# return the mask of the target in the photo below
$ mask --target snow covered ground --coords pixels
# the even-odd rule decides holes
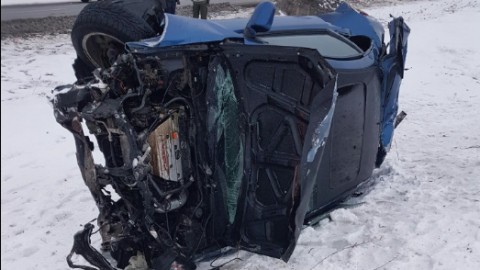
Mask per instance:
[[[475,0],[436,0],[399,4],[393,7],[370,8],[368,13],[386,22],[391,14],[404,16],[412,29],[406,74],[401,88],[400,107],[409,114],[397,130],[393,147],[385,163],[368,183],[371,188],[364,196],[355,199],[356,207],[336,210],[318,226],[305,229],[288,264],[278,260],[245,252],[239,252],[215,261],[214,266],[238,257],[222,269],[426,269],[480,269],[480,46],[480,38],[475,29],[480,25],[480,2]],[[54,86],[74,82],[74,76],[70,65],[75,56],[68,35],[1,40],[1,269],[67,269],[65,258],[71,247],[73,233],[97,215],[94,203],[81,178],[76,162],[72,136],[56,123],[46,96]],[[200,269],[211,269],[210,263],[202,263]]]

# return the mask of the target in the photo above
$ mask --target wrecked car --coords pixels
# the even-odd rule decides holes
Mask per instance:
[[[409,29],[400,16],[388,24],[389,34],[385,44],[383,26],[372,17],[341,3],[336,11],[316,16],[275,16],[275,7],[270,1],[258,4],[250,19],[200,20],[168,14],[157,17],[158,32],[145,39],[123,42],[120,35],[81,26],[82,16],[72,37],[81,41],[76,48],[78,56],[75,67],[79,79],[75,84],[57,87],[52,98],[56,120],[74,135],[78,163],[83,179],[99,209],[98,223],[102,253],[90,245],[90,237],[95,226],[89,223],[75,235],[73,248],[68,257],[69,267],[87,269],[169,269],[173,266],[193,270],[196,261],[221,253],[229,246],[289,261],[303,225],[316,223],[319,217],[355,191],[383,161],[391,144],[398,108],[398,93],[404,70]],[[115,9],[109,1],[98,2],[97,11],[101,15],[102,7],[109,7],[105,14]],[[91,266],[74,264],[73,254],[81,255]],[[104,155],[104,164],[93,159],[94,148],[98,148]],[[117,194],[116,198],[109,193],[107,187]]]

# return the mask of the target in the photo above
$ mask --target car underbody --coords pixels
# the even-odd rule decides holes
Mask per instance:
[[[75,84],[56,87],[52,101],[56,120],[74,135],[78,163],[83,179],[99,209],[97,223],[102,241],[102,252],[109,252],[113,260],[108,260],[89,243],[94,226],[89,223],[74,238],[74,245],[67,259],[70,267],[85,269],[169,269],[174,266],[185,269],[195,269],[194,262],[213,254],[221,253],[224,247],[234,247],[282,259],[287,261],[292,253],[303,225],[317,221],[321,214],[354,192],[356,187],[368,178],[384,156],[381,141],[384,110],[383,72],[377,61],[364,68],[354,69],[342,64],[335,67],[315,49],[261,44],[245,46],[243,39],[227,38],[223,40],[140,50],[134,44],[124,53],[119,54],[111,66],[95,69],[92,74],[79,79]],[[73,254],[79,254],[92,266],[78,265],[73,262]],[[386,52],[366,48],[365,59],[369,54],[387,58]],[[93,152],[96,147],[102,152],[104,162],[95,161]],[[403,75],[398,67],[389,71],[393,79]]]

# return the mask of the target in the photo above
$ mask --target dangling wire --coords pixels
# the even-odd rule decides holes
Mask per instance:
[[[217,260],[223,256],[223,254],[218,255],[210,264],[210,265],[212,268],[208,270],[218,270],[222,267],[237,260],[242,261],[244,260],[238,257],[238,251],[240,250],[237,250],[237,256],[234,258],[224,263],[217,266],[214,266],[213,263]]]

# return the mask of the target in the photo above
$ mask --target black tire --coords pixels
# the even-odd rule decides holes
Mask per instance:
[[[81,2],[86,3],[90,2],[88,1],[90,0],[81,0]]]
[[[125,42],[138,40],[154,36],[156,32],[147,22],[146,15],[149,8],[153,8],[153,6],[146,6],[150,1],[116,1],[112,3],[111,1],[101,1],[88,4],[80,13],[77,18],[72,29],[71,38],[78,57],[86,65],[93,70],[96,67],[106,68],[110,66],[116,58],[119,53],[123,52]],[[144,18],[139,14],[145,14]],[[137,3],[140,5],[131,6]]]

